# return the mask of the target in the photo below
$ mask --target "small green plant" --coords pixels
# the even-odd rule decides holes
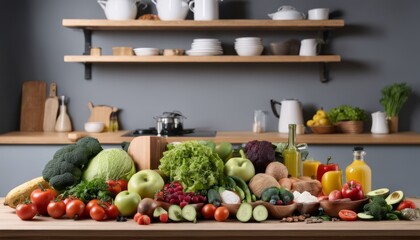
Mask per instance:
[[[328,112],[328,117],[332,123],[336,123],[342,121],[362,121],[366,120],[367,117],[365,112],[361,109],[360,108],[346,105],[342,105],[332,109]]]
[[[387,116],[389,117],[398,116],[399,113],[402,107],[408,99],[411,94],[412,90],[410,86],[409,86],[405,83],[396,83],[391,85],[385,86],[382,90],[382,97],[380,100],[380,102],[383,106]]]

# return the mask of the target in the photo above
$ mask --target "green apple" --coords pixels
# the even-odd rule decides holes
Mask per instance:
[[[133,175],[130,179],[128,183],[128,191],[137,193],[143,198],[154,198],[155,193],[159,191],[163,188],[164,184],[164,181],[160,174],[153,170],[141,170]]]
[[[122,217],[123,216],[128,217],[132,216],[137,212],[137,208],[141,200],[141,198],[139,194],[135,192],[131,192],[126,190],[117,194],[115,198],[114,203],[117,207]]]
[[[224,168],[224,171],[227,176],[235,176],[240,178],[245,181],[249,181],[255,174],[255,169],[253,164],[249,159],[243,158],[237,157],[239,158],[232,158],[227,161]]]
[[[216,152],[223,161],[225,162],[231,158],[232,156],[233,151],[233,147],[231,143],[227,142],[222,142],[218,144],[217,143],[215,150]]]

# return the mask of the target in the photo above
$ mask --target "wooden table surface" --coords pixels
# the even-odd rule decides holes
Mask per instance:
[[[153,223],[149,225],[138,225],[131,219],[126,222],[107,221],[101,222],[90,220],[82,220],[76,221],[68,219],[57,220],[47,217],[37,217],[30,221],[22,221],[14,214],[14,209],[2,205],[4,199],[0,197],[0,239],[58,239],[62,240],[69,239],[159,239],[199,239],[203,240],[212,239],[294,239],[355,239],[360,240],[364,239],[379,240],[393,239],[397,240],[412,239],[420,239],[420,221],[385,221],[327,222],[315,224],[297,223],[282,223],[277,220],[272,220],[261,223],[241,223],[233,219],[226,222],[206,221],[200,221],[196,224],[190,223]],[[415,199],[416,204],[420,205],[420,199]]]

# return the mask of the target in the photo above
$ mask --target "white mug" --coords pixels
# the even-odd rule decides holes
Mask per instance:
[[[302,56],[316,56],[318,47],[317,39],[305,39],[301,41],[301,43],[299,55]]]
[[[317,9],[312,9],[308,11],[308,19],[311,20],[325,20],[329,19],[329,9],[327,8],[315,8]]]
[[[201,21],[211,20],[215,20],[219,19],[219,10],[218,1],[220,0],[193,0],[189,2],[189,6],[190,10],[194,13],[194,20]]]

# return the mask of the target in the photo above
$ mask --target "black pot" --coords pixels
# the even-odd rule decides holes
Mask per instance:
[[[172,136],[179,135],[183,133],[183,120],[187,118],[186,117],[182,115],[182,113],[178,111],[173,111],[175,112],[164,112],[163,115],[155,117],[153,118],[157,120],[156,125],[157,135],[160,136],[160,135],[167,136]]]

